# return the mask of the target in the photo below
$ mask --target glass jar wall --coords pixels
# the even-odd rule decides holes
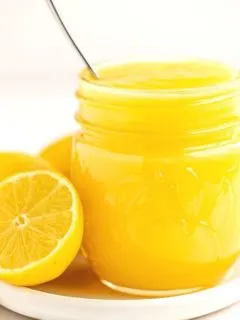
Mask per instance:
[[[83,204],[85,217],[84,250],[94,270],[102,282],[114,289],[134,294],[151,295],[171,295],[188,292],[215,285],[224,278],[238,257],[240,248],[240,161],[239,82],[237,70],[219,62],[204,60],[173,62],[132,62],[99,67],[100,80],[95,80],[86,69],[81,74],[78,95],[81,105],[76,117],[82,129],[76,134],[72,167],[72,178],[80,194]]]

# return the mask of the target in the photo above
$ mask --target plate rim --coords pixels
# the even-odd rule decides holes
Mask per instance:
[[[151,314],[151,319],[156,320],[162,317],[166,320],[180,320],[193,319],[201,317],[208,316],[233,305],[240,301],[240,276],[216,287],[180,296],[159,298],[122,299],[101,299],[78,297],[62,295],[36,290],[32,288],[17,287],[0,281],[0,304],[7,309],[19,314],[35,319],[50,320],[79,320],[81,317],[87,320],[122,320],[123,318],[130,319],[137,317],[141,320],[148,320]]]
[[[233,293],[237,292],[240,302],[240,275],[239,277],[213,287],[187,294],[170,297],[161,297],[145,298],[145,297],[137,299],[124,299],[116,298],[112,299],[106,298],[92,298],[76,297],[68,295],[63,295],[39,290],[27,287],[14,286],[3,281],[0,281],[0,292],[6,289],[13,291],[19,294],[29,294],[41,296],[45,298],[56,299],[64,301],[68,300],[70,302],[80,302],[88,304],[100,304],[110,306],[116,305],[116,307],[124,305],[129,305],[133,306],[139,304],[139,302],[144,305],[156,305],[162,304],[166,306],[166,304],[173,304],[175,301],[179,302],[184,303],[184,301],[190,302],[190,300],[194,301],[197,297],[200,301],[202,297],[206,299],[206,295],[209,296],[224,293],[226,289],[230,290],[232,288],[231,292]],[[0,306],[1,304],[1,292],[0,294]],[[236,289],[239,285],[239,290]]]

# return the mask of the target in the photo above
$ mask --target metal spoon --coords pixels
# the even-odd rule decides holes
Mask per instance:
[[[94,69],[89,63],[85,57],[82,52],[79,48],[76,43],[73,39],[64,23],[59,14],[57,9],[52,0],[46,0],[46,1],[50,8],[54,16],[59,24],[62,28],[75,49],[82,59],[93,75],[94,77],[99,78],[98,74],[97,73]]]

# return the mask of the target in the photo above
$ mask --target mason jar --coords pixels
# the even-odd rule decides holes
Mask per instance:
[[[115,290],[138,295],[172,295],[186,293],[216,285],[225,278],[239,256],[240,244],[240,104],[239,94],[240,84],[237,76],[226,81],[191,86],[189,82],[180,82],[180,86],[157,88],[147,87],[135,88],[131,86],[115,86],[107,82],[99,82],[90,77],[89,70],[82,70],[77,95],[81,103],[76,118],[81,127],[75,135],[72,168],[72,178],[83,203],[85,222],[83,249],[92,267],[103,284]],[[117,63],[110,68],[120,68]],[[99,70],[104,70],[105,66],[100,66]]]

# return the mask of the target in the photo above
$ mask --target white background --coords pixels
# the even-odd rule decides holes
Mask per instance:
[[[0,0],[0,149],[15,149],[35,152],[50,139],[70,130],[74,127],[73,115],[77,105],[74,95],[77,83],[77,75],[83,64],[66,40],[47,7],[45,0]],[[153,53],[157,55],[176,54],[201,55],[220,58],[224,57],[240,64],[240,0],[234,0],[129,0],[54,0],[78,44],[92,63],[110,59]],[[220,319],[228,317],[224,314]],[[235,312],[233,319],[238,317]]]
[[[0,149],[23,149],[36,151],[46,140],[54,138],[62,132],[70,131],[74,124],[73,115],[77,105],[74,94],[77,84],[77,75],[83,64],[61,32],[46,4],[46,0],[0,0],[0,116]],[[184,54],[226,58],[240,63],[240,43],[239,39],[240,21],[240,0],[234,0],[58,0],[54,0],[75,39],[92,63],[115,58],[125,58],[130,55],[137,56],[145,54],[166,55],[179,55]]]
[[[111,57],[127,55],[131,52],[136,53],[143,51],[156,51],[160,53],[168,52],[172,53],[176,51],[181,52],[212,54],[225,54],[235,57],[239,57],[240,49],[239,35],[240,23],[239,15],[240,7],[239,0],[124,0],[54,0],[78,43],[92,62]],[[46,5],[46,0],[0,0],[0,36],[2,41],[0,62],[1,76],[8,78],[12,76],[24,77],[24,81],[42,75],[52,73],[62,76],[71,76],[76,73],[79,68],[79,61],[62,35]]]

